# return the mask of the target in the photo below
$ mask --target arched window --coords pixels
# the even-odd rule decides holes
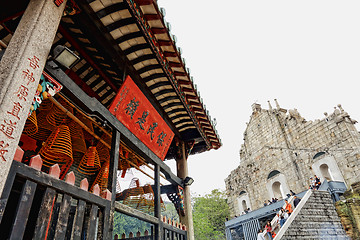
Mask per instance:
[[[281,199],[283,196],[281,187],[281,183],[278,181],[277,181],[273,183],[272,186],[272,190],[275,198]]]
[[[242,200],[242,207],[244,211],[248,209],[246,208],[248,208],[245,200]]]
[[[246,193],[245,191],[241,191],[239,195],[240,196]]]
[[[321,166],[320,164],[320,168],[319,166],[322,176],[328,181],[332,181],[332,177],[330,171],[330,170],[327,164],[322,164]]]
[[[269,179],[281,173],[277,170],[272,170],[274,171],[270,172],[267,178],[268,179]]]

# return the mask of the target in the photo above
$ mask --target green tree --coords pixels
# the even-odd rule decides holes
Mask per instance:
[[[165,209],[167,210],[163,210],[161,214],[167,217],[168,220],[169,218],[178,222],[179,222],[179,217],[174,205],[172,202],[166,202],[165,200],[164,205],[165,203]]]
[[[229,208],[227,204],[224,192],[218,189],[214,189],[211,193],[204,196],[194,197],[193,200],[193,210],[194,232],[196,240],[219,240],[226,239],[225,232],[225,224],[226,218],[228,218],[230,214]]]

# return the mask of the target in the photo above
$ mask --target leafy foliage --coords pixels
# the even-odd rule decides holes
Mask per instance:
[[[178,222],[179,222],[179,216],[177,212],[173,203],[171,202],[164,202],[166,209],[166,211],[163,211],[162,214],[163,215],[167,217],[168,220],[169,218]]]
[[[149,232],[150,234],[151,230],[151,224],[148,223],[140,220],[136,218],[132,217],[116,212],[115,211],[114,218],[114,226],[113,235],[118,234],[119,237],[124,233],[128,236],[130,232],[134,233],[134,234],[139,231],[143,234],[146,230],[150,231]],[[176,210],[174,206],[171,202],[164,202],[166,209],[166,210],[160,213],[168,218],[173,219],[179,222],[179,218]]]
[[[135,233],[139,231],[143,234],[147,229],[150,233],[151,231],[151,224],[140,220],[136,218],[132,217],[116,212],[115,211],[114,218],[114,226],[113,235],[118,234],[119,238],[123,233],[125,233],[127,237],[130,232]]]
[[[204,196],[194,197],[193,200],[193,214],[194,228],[195,240],[206,240],[210,239],[215,240],[219,240],[226,239],[225,234],[225,224],[226,218],[230,216],[230,211],[226,201],[225,194],[224,192],[218,189],[214,189],[211,193]]]

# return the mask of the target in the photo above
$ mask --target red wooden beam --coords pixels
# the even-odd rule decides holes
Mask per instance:
[[[160,14],[144,14],[144,18],[148,21],[154,20],[158,20],[161,19],[161,18]]]
[[[166,52],[168,51],[164,52],[164,56],[167,57],[178,57],[178,56],[177,52]]]
[[[188,93],[192,93],[195,91],[191,88],[187,88],[183,87],[182,90],[182,91],[186,93],[186,92]]]
[[[159,45],[162,46],[172,46],[172,41],[166,40],[158,40]]]
[[[176,71],[174,72],[175,76],[187,76],[187,73],[185,72],[178,72]]]
[[[191,81],[181,80],[177,80],[177,83],[183,85],[187,85],[191,84]]]
[[[201,108],[196,107],[198,106],[192,106],[193,111],[203,112],[202,111],[204,110]]]
[[[206,118],[206,115],[202,113],[198,112],[196,114],[197,118],[202,117],[202,118]]]
[[[171,67],[175,67],[180,68],[183,66],[181,63],[173,62],[169,62],[169,66]]]
[[[198,100],[198,97],[197,96],[187,95],[186,96],[187,100]],[[179,80],[178,79],[178,81],[179,81]]]
[[[165,28],[151,28],[151,30],[153,33],[154,34],[162,34],[167,32],[167,29]]]
[[[202,108],[202,104],[200,103],[194,102],[189,103],[194,106],[198,106],[198,107]]]
[[[153,4],[153,0],[136,0],[135,2],[139,5],[148,5]]]
[[[102,70],[92,59],[83,49],[77,42],[67,31],[62,25],[59,25],[59,30],[60,32],[69,42],[84,59],[95,69],[96,69],[99,74],[112,89],[116,92],[118,91],[118,89],[111,80]]]

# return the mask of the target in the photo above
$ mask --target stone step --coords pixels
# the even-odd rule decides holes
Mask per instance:
[[[346,234],[341,223],[332,200],[329,193],[325,192],[313,191],[312,194],[291,224],[282,237],[282,239],[349,239]]]
[[[345,233],[343,230],[339,229],[307,229],[295,228],[287,231],[290,231],[288,232],[287,233],[287,237],[288,235],[297,236],[323,236],[323,237],[327,236],[331,237],[332,236],[341,236],[345,234]]]
[[[319,229],[323,230],[328,229],[340,229],[341,231],[345,231],[342,228],[341,222],[325,222],[327,223],[321,222],[303,222],[295,221],[291,224],[295,224],[297,229]]]
[[[337,213],[335,209],[302,209],[302,210],[299,215],[311,216],[315,215],[320,216],[337,216]]]
[[[286,236],[286,240],[300,240],[298,239],[307,240],[349,240],[349,238],[345,236],[325,236],[323,237],[319,236],[315,237],[313,236],[299,235],[295,236],[296,235],[292,236]]]

